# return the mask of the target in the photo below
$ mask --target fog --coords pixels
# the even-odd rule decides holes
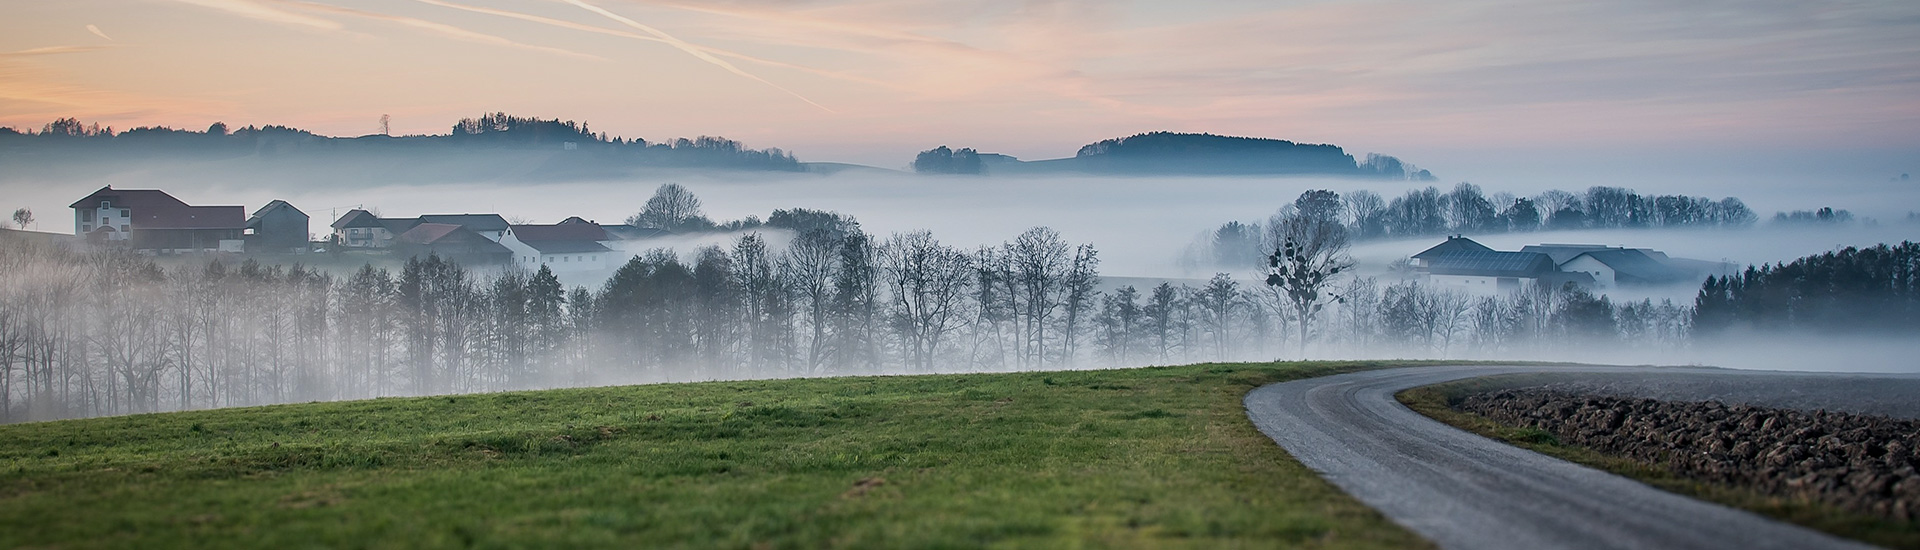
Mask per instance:
[[[278,184],[272,178],[212,173],[189,178],[169,169],[155,178],[140,172],[121,173],[84,183],[5,183],[5,208],[31,207],[37,214],[41,231],[72,232],[69,203],[106,183],[125,188],[162,188],[191,204],[241,204],[251,211],[273,199],[285,199],[311,216],[313,234],[323,237],[336,216],[358,206],[389,217],[437,213],[495,213],[529,223],[554,223],[570,216],[616,224],[638,211],[660,183],[679,182],[701,198],[708,216],[717,221],[767,215],[775,209],[806,208],[835,211],[856,217],[870,234],[930,230],[947,243],[964,247],[1002,243],[1030,226],[1049,226],[1071,241],[1091,243],[1100,250],[1104,274],[1112,276],[1207,277],[1178,267],[1178,256],[1196,236],[1228,221],[1262,221],[1307,189],[1369,190],[1390,198],[1427,183],[1325,178],[994,177],[922,176],[897,172],[850,170],[835,175],[744,172],[668,172],[637,176],[630,180],[539,183],[444,183],[367,186],[358,185]],[[1552,188],[1581,192],[1589,182],[1629,188],[1641,193],[1740,198],[1762,218],[1752,230],[1622,230],[1470,235],[1501,251],[1544,242],[1654,248],[1674,256],[1746,264],[1783,261],[1844,246],[1920,239],[1920,226],[1906,220],[1907,213],[1920,210],[1920,182],[1859,175],[1814,182],[1801,175],[1762,176],[1575,178],[1579,185],[1495,175],[1492,180],[1528,179],[1526,184],[1504,185],[1466,176],[1435,182],[1444,191],[1458,181],[1476,181],[1488,195],[1503,192],[1526,197]],[[1845,227],[1775,229],[1767,225],[1774,212],[1825,207],[1848,210],[1868,221]],[[1432,245],[1433,239],[1358,243],[1353,255],[1364,264],[1381,266]]]
[[[1333,178],[992,177],[928,176],[856,168],[835,173],[656,172],[610,181],[333,185],[276,183],[275,177],[212,172],[186,177],[177,170],[121,172],[85,182],[26,182],[0,176],[6,208],[31,207],[42,231],[71,232],[68,203],[107,183],[122,188],[160,188],[193,205],[241,204],[250,211],[278,198],[310,214],[314,236],[325,236],[332,219],[354,207],[387,216],[494,212],[521,223],[554,223],[571,216],[616,224],[638,211],[661,183],[679,182],[701,198],[706,216],[720,222],[792,208],[828,210],[855,217],[876,238],[927,229],[941,246],[962,252],[1008,244],[1031,227],[1052,227],[1065,243],[1097,249],[1104,297],[1128,285],[1145,294],[1165,281],[1196,300],[1214,272],[1181,264],[1181,255],[1196,239],[1227,221],[1262,222],[1307,189],[1366,190],[1391,198],[1428,183]],[[1652,288],[1621,287],[1600,290],[1636,324],[1606,342],[1555,340],[1554,334],[1568,334],[1558,311],[1585,298],[1545,294],[1486,299],[1421,289],[1387,266],[1440,241],[1440,237],[1356,242],[1351,251],[1358,277],[1372,280],[1365,290],[1338,289],[1348,299],[1364,291],[1374,302],[1335,304],[1316,320],[1303,357],[1364,359],[1417,358],[1566,361],[1860,372],[1920,372],[1920,342],[1905,336],[1726,335],[1711,341],[1692,341],[1686,327],[1699,282]],[[717,357],[760,357],[745,343],[692,364],[669,358],[632,363],[616,351],[569,351],[535,375],[500,374],[479,366],[454,385],[373,387],[315,390],[291,382],[220,401],[196,388],[177,405],[157,401],[165,388],[143,394],[155,404],[102,402],[107,407],[47,414],[83,415],[299,400],[582,385],[744,378],[1131,366],[1213,360],[1300,359],[1300,343],[1255,269],[1233,271],[1240,292],[1235,320],[1185,330],[1179,354],[1112,354],[1102,336],[1090,331],[1078,348],[1025,355],[983,354],[982,346],[1021,342],[1017,318],[1011,333],[958,321],[950,341],[912,367],[899,364],[911,345],[879,344],[888,359],[859,368],[814,365],[796,369],[792,352],[805,349],[804,329],[779,361],[720,366]],[[1608,184],[1647,194],[1741,198],[1761,219],[1749,228],[1584,230],[1468,235],[1498,251],[1545,243],[1576,243],[1656,249],[1671,256],[1743,265],[1782,262],[1843,247],[1920,240],[1920,225],[1907,215],[1920,206],[1920,184],[1879,175],[1849,174],[1811,183],[1805,175],[1725,177],[1662,177],[1535,179],[1490,174],[1488,178],[1456,177],[1432,184],[1446,190],[1459,181],[1476,181],[1487,194],[1533,195],[1552,188],[1580,192],[1588,185]],[[691,268],[701,247],[716,247],[738,256],[743,237],[756,234],[776,256],[795,236],[764,229],[623,243],[621,253],[639,255],[666,247]],[[169,259],[166,290],[154,286],[156,309],[200,292],[193,259]],[[1842,226],[1788,226],[1769,223],[1775,212],[1824,208],[1849,209],[1857,220]],[[1471,317],[1484,309],[1537,325],[1524,336],[1494,335]],[[1395,327],[1386,317],[1396,296],[1426,313],[1425,327]],[[563,274],[562,285],[598,290],[615,265],[601,273]],[[473,352],[505,369],[507,355],[481,340]],[[496,283],[499,270],[478,269],[470,281],[479,292]],[[339,376],[343,367],[321,357],[316,380]],[[787,312],[790,331],[822,321]],[[13,297],[32,302],[32,290],[9,284]],[[131,372],[109,371],[102,379],[110,393],[114,377],[131,378]],[[275,335],[233,336],[264,347]],[[353,273],[329,266],[337,285]],[[185,346],[218,347],[183,335]],[[62,259],[73,273],[86,273],[85,265]],[[108,309],[77,309],[80,320]],[[208,364],[206,376],[233,376]]]

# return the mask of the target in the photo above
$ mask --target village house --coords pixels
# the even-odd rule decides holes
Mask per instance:
[[[310,250],[309,229],[310,217],[284,200],[274,200],[257,210],[247,219],[243,235],[247,250],[251,252],[305,252]]]
[[[558,224],[546,225],[527,224],[510,226],[499,242],[512,251],[514,264],[531,271],[545,265],[555,272],[585,272],[606,270],[614,262],[619,260],[619,254],[607,245],[621,239],[609,234],[601,225],[573,216]]]
[[[1660,251],[1584,244],[1547,244],[1527,246],[1516,252],[1497,251],[1462,236],[1449,236],[1446,241],[1412,256],[1411,263],[1417,274],[1436,287],[1486,295],[1502,293],[1533,285],[1557,288],[1567,283],[1597,289],[1625,286],[1647,286],[1686,282],[1726,270],[1725,264],[1669,257]]]
[[[425,257],[433,255],[468,266],[503,265],[510,261],[512,253],[509,249],[479,233],[456,224],[440,223],[421,223],[394,237],[391,249],[400,257]]]
[[[161,253],[216,251],[239,252],[245,250],[242,234],[248,225],[243,206],[193,206],[157,189],[116,189],[106,186],[69,205],[74,211],[74,232],[90,243],[125,246],[138,250]]]
[[[364,209],[352,209],[332,223],[333,241],[350,248],[388,248],[394,246],[398,236],[426,223],[454,225],[461,227],[492,242],[499,242],[510,224],[499,214],[429,214],[411,218],[381,218]]]

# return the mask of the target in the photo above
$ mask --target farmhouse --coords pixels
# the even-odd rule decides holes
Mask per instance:
[[[509,226],[499,242],[513,252],[513,264],[532,270],[544,265],[557,272],[565,271],[574,272],[605,270],[619,255],[606,244],[619,239],[596,223],[573,217],[558,224],[546,225],[523,224]]]
[[[82,236],[90,243],[123,245],[138,250],[164,253],[210,251],[241,252],[243,248],[242,233],[247,224],[243,206],[193,206],[157,189],[116,189],[106,186],[69,205],[74,211],[75,234]]]
[[[1532,251],[1550,255],[1562,272],[1589,274],[1602,287],[1621,285],[1655,285],[1686,281],[1702,275],[1678,264],[1659,251],[1592,245],[1548,245],[1523,246],[1522,252]]]
[[[1708,274],[1728,272],[1731,264],[1670,257],[1656,250],[1581,244],[1551,244],[1529,245],[1516,252],[1497,251],[1463,236],[1449,236],[1446,241],[1412,256],[1411,263],[1417,273],[1437,287],[1461,290],[1481,294],[1501,293],[1535,284],[1555,289],[1567,283],[1598,289],[1626,286],[1650,286],[1696,281]]]
[[[343,246],[354,248],[386,248],[395,246],[397,237],[423,224],[442,224],[459,226],[492,242],[499,242],[510,223],[498,214],[429,214],[411,218],[381,218],[363,209],[352,209],[332,224],[334,241]]]
[[[247,250],[255,252],[306,252],[310,247],[308,231],[310,219],[308,215],[283,200],[273,200],[258,210],[247,219],[243,235]]]
[[[398,255],[404,257],[424,257],[434,255],[469,266],[504,264],[510,260],[512,253],[509,249],[479,233],[456,224],[438,223],[421,223],[393,238],[392,250]]]

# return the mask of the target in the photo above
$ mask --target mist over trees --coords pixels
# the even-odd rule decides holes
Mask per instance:
[[[1433,174],[1390,156],[1371,154],[1360,162],[1337,146],[1325,144],[1303,144],[1286,140],[1170,132],[1160,131],[1104,140],[1082,146],[1073,157],[1026,162],[1002,155],[982,154],[970,148],[954,150],[945,145],[918,153],[911,167],[919,174],[986,174],[990,168],[997,173],[1018,174],[1073,172],[1112,175],[1321,175],[1423,181],[1434,180]]]
[[[1702,337],[1795,331],[1835,334],[1909,334],[1920,325],[1920,243],[1904,242],[1893,246],[1884,244],[1863,248],[1849,247],[1780,264],[1753,266],[1738,274],[1707,278],[1697,297],[1692,320]]]
[[[1357,241],[1430,237],[1453,234],[1477,234],[1585,229],[1751,227],[1758,218],[1740,199],[1729,197],[1718,200],[1676,195],[1642,195],[1626,188],[1595,186],[1579,194],[1554,189],[1532,197],[1517,197],[1502,193],[1486,194],[1476,185],[1461,182],[1448,192],[1432,186],[1412,189],[1390,200],[1368,190],[1347,191],[1344,195],[1328,190],[1311,190],[1281,210],[1311,208],[1315,217],[1343,226],[1350,239]],[[1247,232],[1261,233],[1261,224],[1233,221],[1215,228],[1188,249],[1183,261],[1191,267],[1258,267],[1245,248]]]
[[[956,151],[943,145],[933,149],[920,152],[910,166],[916,173],[927,174],[959,174],[978,175],[987,173],[981,158],[973,148],[963,148]]]
[[[152,257],[116,250],[82,253],[6,238],[0,245],[0,420],[16,421],[291,402],[601,384],[796,376],[1062,369],[1353,353],[1426,357],[1557,352],[1572,341],[1661,350],[1684,344],[1691,312],[1669,303],[1612,303],[1575,289],[1538,289],[1497,297],[1474,298],[1421,285],[1348,278],[1329,279],[1323,292],[1342,298],[1306,313],[1261,285],[1218,273],[1203,284],[1165,282],[1146,288],[1107,285],[1100,276],[1098,251],[1041,226],[998,245],[962,250],[924,232],[871,236],[844,214],[794,209],[773,216],[797,234],[788,245],[778,248],[756,233],[691,251],[653,250],[632,257],[598,288],[564,288],[550,270],[479,272],[437,256],[415,257],[395,270],[369,265],[338,275],[306,267],[211,261],[163,267]]]

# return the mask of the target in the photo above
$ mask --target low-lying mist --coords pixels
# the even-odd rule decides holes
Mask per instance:
[[[1605,297],[1548,292],[1489,297],[1453,295],[1420,285],[1388,267],[1440,241],[1440,236],[1357,242],[1351,251],[1357,267],[1339,282],[1344,300],[1316,319],[1305,346],[1256,268],[1230,270],[1230,280],[1179,261],[1184,248],[1225,221],[1263,221],[1308,189],[1367,190],[1391,197],[1426,183],[1313,178],[934,177],[856,170],[833,175],[738,172],[690,172],[620,181],[395,185],[284,185],[231,174],[200,178],[149,178],[127,172],[87,183],[7,184],[5,208],[32,207],[42,230],[70,231],[66,204],[102,185],[163,189],[192,204],[242,204],[251,210],[273,199],[287,200],[311,216],[313,234],[323,237],[335,216],[357,206],[388,216],[448,213],[496,213],[520,222],[553,223],[572,216],[614,224],[639,211],[662,182],[680,182],[703,200],[706,216],[722,222],[794,207],[833,211],[857,218],[876,255],[919,247],[968,256],[985,247],[1006,251],[1032,227],[1052,228],[1064,242],[1097,249],[1097,280],[1074,310],[1024,311],[1033,303],[979,292],[980,271],[950,273],[963,294],[933,339],[916,332],[932,322],[896,291],[875,290],[863,322],[812,317],[799,295],[751,297],[747,289],[788,276],[787,253],[796,236],[781,230],[710,233],[622,243],[622,254],[647,257],[623,286],[606,284],[619,262],[601,274],[571,275],[556,282],[565,294],[549,313],[587,323],[610,312],[636,315],[624,329],[591,324],[596,352],[560,345],[562,328],[520,328],[482,311],[532,283],[486,268],[465,269],[442,290],[471,317],[442,313],[428,339],[409,344],[396,331],[381,352],[343,347],[339,331],[365,320],[349,298],[400,307],[405,267],[395,262],[376,275],[337,265],[296,273],[256,265],[240,277],[210,275],[203,258],[169,258],[149,269],[132,257],[9,262],[7,328],[18,329],[51,299],[45,288],[88,298],[65,305],[52,326],[76,341],[22,345],[78,355],[9,361],[0,392],[16,420],[292,401],[563,386],[777,377],[1118,367],[1224,360],[1429,358],[1714,365],[1727,367],[1864,372],[1919,372],[1920,343],[1908,338],[1760,333],[1695,340],[1687,332],[1698,283],[1601,289]],[[1920,203],[1920,187],[1878,180],[1809,188],[1792,181],[1640,179],[1620,185],[1645,193],[1742,198],[1761,221],[1747,228],[1578,230],[1468,235],[1500,251],[1543,242],[1651,248],[1678,257],[1743,265],[1780,262],[1844,247],[1920,239],[1920,226],[1905,214]],[[812,342],[839,337],[856,325],[872,332],[874,354],[854,362],[807,356]],[[87,344],[88,331],[133,331],[119,316],[153,322],[150,347],[113,349]],[[1853,223],[1815,226],[1770,224],[1774,211],[1845,208],[1859,217]],[[193,310],[204,299],[237,316],[198,336],[172,313]],[[246,297],[309,308],[311,319],[292,314],[268,328],[253,322]],[[105,303],[65,280],[135,285],[148,301]],[[501,339],[523,332],[553,339],[543,354],[517,356]],[[703,334],[689,324],[713,314],[712,296],[730,296],[726,322]],[[26,409],[17,395],[45,400],[72,390],[88,394],[57,408]],[[1135,325],[1153,307],[1161,319],[1182,319],[1151,338]],[[1558,185],[1482,185],[1486,192],[1530,195]],[[362,276],[383,278],[387,293],[350,291]],[[686,349],[634,334],[687,334]],[[57,263],[71,277],[19,276]],[[1603,338],[1588,324],[1601,310],[1608,318]],[[239,292],[220,286],[242,280],[263,290]],[[132,271],[107,277],[101,267],[113,261]],[[275,370],[248,370],[270,352]],[[1021,355],[1023,342],[1039,342],[1039,355]],[[935,243],[900,238],[924,229]],[[724,293],[699,281],[729,280]],[[301,289],[299,294],[275,294],[276,285]],[[1163,282],[1166,301],[1152,305]],[[234,257],[223,270],[243,270]]]

